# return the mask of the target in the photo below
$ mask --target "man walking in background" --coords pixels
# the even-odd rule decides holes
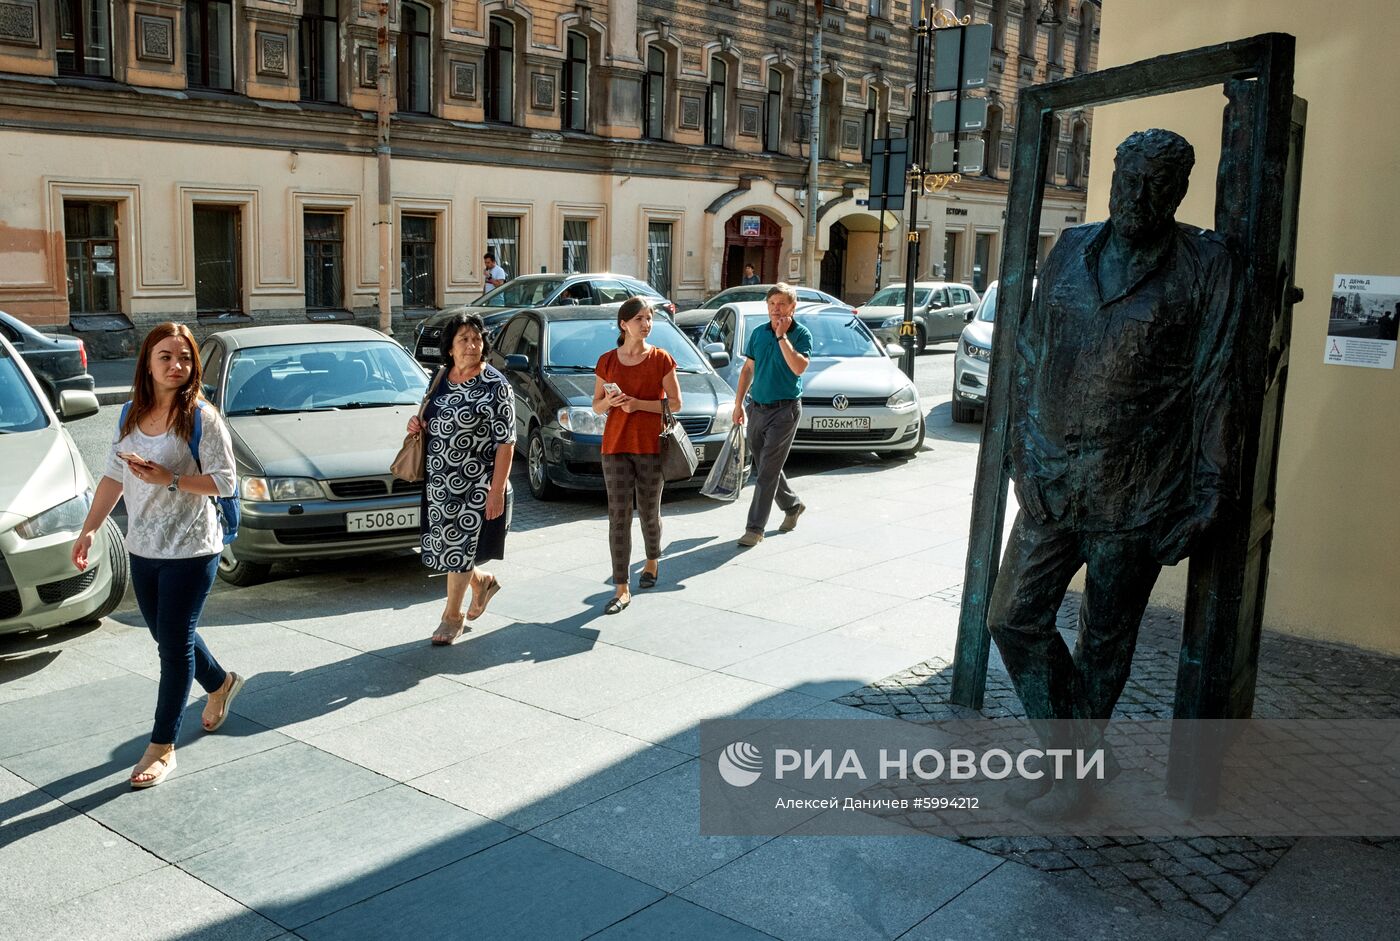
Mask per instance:
[[[508,278],[505,270],[499,265],[493,252],[489,251],[483,256],[484,266],[484,279],[486,286],[486,290],[491,290],[505,283]]]
[[[742,547],[754,547],[762,540],[773,501],[786,513],[780,532],[792,531],[805,507],[790,486],[782,470],[797,431],[801,410],[802,374],[807,369],[812,346],[812,333],[793,319],[797,301],[796,288],[780,282],[768,290],[766,297],[770,321],[756,330],[746,349],[746,359],[739,376],[733,419],[737,425],[745,422],[744,402],[746,394],[752,397],[747,438],[755,475],[755,488],[744,534],[737,543]]]
[[[755,285],[759,283],[759,278],[756,273],[754,265],[750,264],[744,264],[744,273],[742,281],[742,285]]]

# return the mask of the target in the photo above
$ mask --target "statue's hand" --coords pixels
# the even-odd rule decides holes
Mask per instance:
[[[1014,479],[1015,490],[1017,501],[1022,509],[1033,519],[1037,522],[1043,524],[1049,521],[1049,514],[1037,483],[1026,475],[1021,475]]]
[[[1217,522],[1220,515],[1221,502],[1219,497],[1212,495],[1202,506],[1175,525],[1156,545],[1154,555],[1157,561],[1164,565],[1173,565],[1185,558],[1195,546],[1200,537]]]

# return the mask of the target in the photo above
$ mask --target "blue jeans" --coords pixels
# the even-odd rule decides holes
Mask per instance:
[[[216,574],[219,555],[175,559],[152,559],[130,555],[132,581],[139,608],[157,644],[161,670],[151,743],[156,744],[175,744],[183,713],[194,679],[208,692],[218,691],[225,682],[226,674],[197,633],[198,621]]]

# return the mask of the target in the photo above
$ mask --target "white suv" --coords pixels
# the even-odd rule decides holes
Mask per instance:
[[[989,382],[989,368],[992,350],[993,332],[999,281],[989,285],[978,306],[962,332],[955,354],[954,371],[954,382],[951,399],[952,420],[960,424],[980,419],[987,401]]]
[[[71,551],[91,503],[95,485],[78,450],[61,422],[95,415],[100,405],[91,391],[66,390],[59,393],[56,413],[23,360],[7,340],[0,336],[0,469],[0,573],[0,633],[46,629],[66,624],[103,618],[120,604],[129,584],[129,563],[120,529],[110,519],[95,537],[88,568],[80,573],[71,562]]]

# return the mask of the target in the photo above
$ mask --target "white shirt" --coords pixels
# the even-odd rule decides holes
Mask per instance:
[[[503,282],[508,279],[506,272],[500,265],[496,265],[485,272],[485,280],[489,283],[497,281]],[[493,287],[498,285],[492,284]]]
[[[128,516],[126,548],[133,555],[155,559],[189,558],[219,553],[223,547],[222,530],[213,502],[208,496],[181,491],[171,492],[164,486],[138,480],[117,452],[127,450],[183,476],[205,474],[212,476],[220,496],[234,495],[236,475],[231,439],[227,426],[213,407],[203,407],[199,465],[195,460],[188,442],[172,430],[158,436],[145,435],[137,426],[129,435],[119,437],[112,443],[104,475],[121,483]]]

